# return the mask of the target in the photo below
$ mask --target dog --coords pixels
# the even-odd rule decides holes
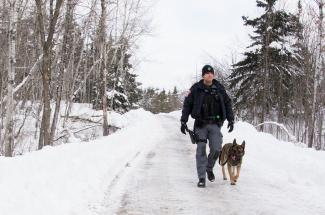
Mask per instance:
[[[222,167],[222,171],[223,177],[224,180],[228,180],[227,179],[224,167],[226,163],[227,165],[228,171],[231,183],[231,185],[235,185],[238,180],[241,168],[242,163],[242,159],[245,153],[245,141],[243,141],[241,145],[237,145],[236,139],[234,139],[233,143],[229,143],[225,144],[222,148],[222,150],[219,156],[219,163]],[[235,167],[236,169],[236,176],[235,173]]]

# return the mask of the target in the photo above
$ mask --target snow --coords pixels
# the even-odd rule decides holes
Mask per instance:
[[[67,139],[60,139],[54,142],[55,146],[66,142],[87,141],[95,139],[102,134],[101,125],[99,124],[102,120],[102,111],[92,109],[92,104],[71,103],[71,111],[69,115],[71,117],[67,120],[65,128],[62,126],[64,118],[63,118],[65,111],[66,105],[63,101],[61,105],[60,116],[58,119],[56,138],[68,133],[71,135],[65,137]],[[19,127],[23,122],[26,114],[25,126],[22,129],[18,140],[17,138],[14,154],[23,154],[30,151],[36,151],[38,144],[38,132],[35,125],[37,120],[38,103],[33,104],[29,101],[27,101],[25,107],[29,107],[26,109],[20,109],[18,114],[15,115],[16,126]],[[108,111],[108,120],[110,125],[120,128],[126,127],[127,122],[125,116],[113,111]],[[56,104],[52,103],[51,106],[54,111],[55,105]],[[77,133],[73,133],[81,130],[83,131]],[[52,114],[54,114],[53,110]]]
[[[266,121],[264,122],[259,124],[255,126],[256,128],[262,125],[267,124],[272,124],[277,126],[284,130],[289,137],[289,140],[295,143],[297,142],[296,137],[289,132],[289,131],[284,124],[275,122],[273,121]]]
[[[274,41],[270,43],[269,47],[276,49],[277,49],[281,50],[281,54],[286,54],[287,52],[290,53],[294,53],[294,48],[292,46],[293,44],[291,43],[295,40],[294,39],[288,36],[287,36],[285,41]]]
[[[109,99],[111,99],[115,97],[117,94],[117,96],[121,96],[125,98],[124,99],[128,100],[127,96],[123,93],[119,92],[115,90],[109,90],[111,91],[107,91],[106,94]]]
[[[275,48],[276,49],[282,49],[283,45],[284,44],[277,41],[272,41],[274,42],[270,43],[269,47]]]
[[[296,146],[292,143],[279,141],[271,135],[257,131],[254,126],[244,122],[236,122],[234,132],[228,133],[224,125],[222,129],[224,143],[231,142],[235,137],[238,142],[246,141],[246,151],[239,180],[236,186],[231,186],[229,181],[222,181],[221,167],[215,166],[216,181],[212,183],[208,182],[205,189],[196,188],[195,145],[191,144],[188,135],[183,135],[179,130],[180,111],[155,115],[140,109],[131,111],[121,116],[124,128],[109,136],[85,143],[78,142],[52,147],[46,147],[42,150],[11,158],[0,157],[0,204],[1,214],[10,215],[46,215],[132,214],[276,214],[325,214],[325,168],[325,152]],[[191,128],[193,120],[188,123]]]

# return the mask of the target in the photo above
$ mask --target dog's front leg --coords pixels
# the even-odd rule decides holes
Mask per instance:
[[[232,175],[235,176],[235,166],[232,166]]]
[[[234,181],[237,182],[237,180],[238,180],[241,168],[241,166],[239,165],[235,167],[237,167],[237,173],[235,177],[234,176]]]
[[[230,163],[227,163],[228,171],[231,183],[231,185],[235,185],[234,177],[232,173],[232,167]]]

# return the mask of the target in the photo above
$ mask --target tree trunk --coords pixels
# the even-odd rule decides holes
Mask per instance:
[[[263,71],[264,69],[263,78],[263,86],[264,86],[263,90],[262,107],[262,111],[260,123],[263,123],[265,120],[268,106],[269,90],[269,84],[268,86],[269,78],[269,54],[270,36],[269,29],[271,26],[270,13],[272,13],[272,7],[269,5],[267,16],[266,25],[266,33],[265,31],[266,37],[264,55],[264,66]],[[261,128],[261,131],[264,131],[264,124]]]
[[[5,156],[12,156],[13,148],[14,144],[13,127],[14,124],[13,119],[14,103],[13,92],[15,75],[16,57],[15,58],[16,52],[15,48],[16,44],[16,16],[17,18],[16,9],[16,1],[12,0],[14,1],[9,1],[10,8],[9,11],[9,50],[8,75],[7,96],[8,100],[6,108],[6,121],[4,139],[5,143],[4,145],[5,147],[4,152]]]
[[[51,102],[50,88],[51,72],[51,53],[53,45],[53,38],[58,17],[60,13],[60,9],[62,4],[64,0],[57,0],[54,11],[53,13],[52,9],[52,5],[50,9],[51,10],[50,15],[49,25],[47,33],[47,38],[45,38],[46,34],[45,32],[43,10],[42,6],[43,2],[40,0],[35,0],[37,8],[37,19],[41,41],[43,52],[42,69],[41,74],[42,72],[43,96],[42,94],[43,100],[43,112],[40,133],[38,149],[41,149],[43,146],[52,144],[51,138],[50,134],[51,134],[50,128],[51,110],[50,104]]]
[[[56,103],[51,128],[50,138],[51,142],[52,142],[54,138],[57,125],[58,118],[60,111],[62,96],[63,83],[63,79],[65,71],[68,67],[69,63],[69,58],[68,43],[71,42],[70,39],[70,28],[72,28],[73,11],[74,5],[72,0],[67,0],[66,7],[67,9],[65,18],[64,29],[63,41],[62,46],[61,59],[59,68],[59,72],[57,80],[56,93]],[[66,104],[67,106],[67,102],[66,100]]]
[[[105,0],[101,0],[101,6],[102,12],[100,22],[100,43],[101,51],[100,49],[101,55],[101,67],[100,65],[101,71],[101,77],[102,79],[101,84],[101,88],[102,94],[101,92],[102,99],[103,119],[103,136],[105,136],[109,135],[108,123],[107,114],[107,97],[106,93],[107,89],[107,80],[106,82],[107,76],[107,63],[106,42],[106,20],[107,16],[106,11],[106,2]]]
[[[43,148],[43,146],[50,145],[51,145],[50,136],[50,125],[51,109],[50,104],[51,100],[50,95],[50,75],[51,77],[50,70],[50,61],[49,59],[50,57],[47,49],[45,49],[43,55],[44,53],[44,56],[42,66],[42,73],[43,93],[43,108],[42,123],[40,140],[42,140],[43,141],[39,141],[39,149]]]
[[[316,63],[316,67],[314,72],[313,83],[313,92],[312,113],[312,117],[310,127],[311,125],[310,131],[311,133],[309,134],[310,138],[308,142],[308,147],[310,148],[313,146],[315,137],[316,116],[317,107],[318,99],[317,101],[318,91],[318,85],[320,77],[321,71],[322,73],[323,59],[322,41],[323,33],[323,8],[324,4],[323,0],[319,0],[318,2],[319,10],[319,17],[318,24],[319,22],[318,29],[318,39]]]

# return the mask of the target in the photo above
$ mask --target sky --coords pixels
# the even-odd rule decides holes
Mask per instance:
[[[261,9],[256,8],[256,0],[176,0],[157,0],[150,10],[150,16],[152,16],[152,35],[143,37],[140,42],[137,57],[141,62],[136,69],[136,74],[138,74],[138,79],[143,85],[143,87],[154,87],[167,89],[171,89],[175,86],[180,89],[188,89],[195,80],[200,77],[202,67],[206,64],[211,64],[214,58],[221,62],[226,62],[230,64],[233,56],[240,58],[240,55],[250,43],[248,35],[251,31],[250,27],[243,26],[242,16],[255,17],[262,13]],[[297,0],[281,0],[280,4],[293,9],[296,4]]]

